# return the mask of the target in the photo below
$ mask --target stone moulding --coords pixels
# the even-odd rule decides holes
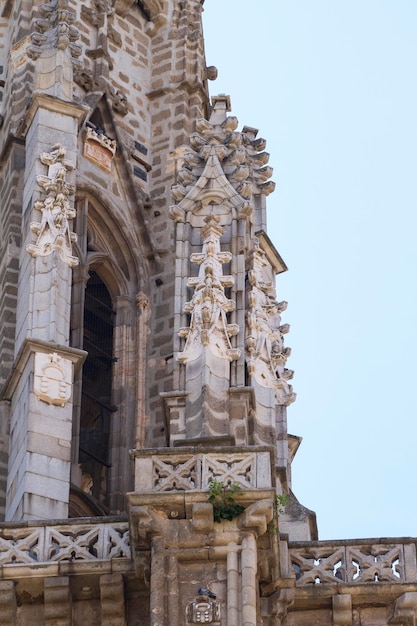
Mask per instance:
[[[51,354],[57,354],[64,359],[70,361],[73,367],[73,374],[77,373],[81,367],[87,355],[86,351],[53,343],[26,338],[15,360],[12,371],[0,395],[0,399],[5,400],[11,400],[14,394],[22,373],[27,365],[32,355],[39,354],[43,354],[47,357]]]

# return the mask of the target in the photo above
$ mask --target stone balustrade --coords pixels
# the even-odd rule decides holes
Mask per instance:
[[[55,520],[43,523],[38,521],[21,524],[0,525],[0,566],[2,570],[11,565],[38,565],[48,563],[56,563],[69,562],[73,563],[107,561],[118,559],[130,560],[129,529],[127,520],[123,521],[103,517],[103,521],[80,522],[80,520],[68,521],[63,522]]]
[[[243,489],[268,489],[273,486],[271,457],[273,453],[270,447],[240,448],[238,453],[235,448],[215,449],[206,450],[196,447],[169,448],[167,451],[155,450],[136,451],[133,453],[135,462],[135,491],[141,493],[147,493],[207,490],[211,479],[215,479],[226,484],[236,483]]]
[[[70,563],[75,564],[117,561],[130,562],[131,554],[128,522],[119,518],[103,518],[101,522],[76,520],[72,521],[30,522],[19,524],[4,524],[0,526],[0,567],[4,575],[10,566],[39,566],[49,564]],[[289,558],[296,580],[296,587],[331,584],[398,583],[415,583],[417,579],[416,539],[406,538],[387,538],[355,540],[304,542],[289,542]]]
[[[397,539],[389,538],[379,539],[309,542],[293,542],[289,544],[290,562],[295,573],[297,587],[303,586],[338,583],[356,584],[371,583],[400,583],[417,581],[416,540],[408,538]]]

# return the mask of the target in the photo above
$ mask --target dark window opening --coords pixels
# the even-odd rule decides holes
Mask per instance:
[[[111,404],[112,376],[112,364],[116,360],[113,355],[113,337],[114,315],[110,295],[104,283],[95,272],[90,272],[90,277],[87,283],[85,294],[83,333],[83,349],[89,352],[83,367],[82,380],[82,392],[80,418],[80,441],[79,458],[86,490],[101,503],[106,502],[108,468],[110,467],[110,435],[112,414],[118,409]]]

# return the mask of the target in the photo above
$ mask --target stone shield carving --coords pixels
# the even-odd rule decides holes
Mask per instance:
[[[211,623],[220,623],[220,603],[217,601],[212,601],[205,597],[200,596],[197,600],[189,604],[186,611],[187,622],[192,624]]]
[[[55,353],[46,354],[37,352],[35,355],[34,380],[34,392],[38,398],[47,403],[53,405],[64,406],[70,400],[72,391],[73,365],[70,360],[62,357]]]

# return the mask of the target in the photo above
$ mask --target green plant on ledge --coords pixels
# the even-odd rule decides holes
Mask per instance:
[[[279,515],[284,513],[286,505],[289,503],[289,497],[287,493],[284,493],[276,495],[274,503],[274,516],[270,523],[268,524],[268,528],[270,533],[279,533],[278,521]]]
[[[209,483],[209,495],[208,500],[213,506],[213,514],[215,522],[220,522],[223,520],[232,520],[242,513],[245,507],[235,501],[235,497],[241,490],[240,484],[236,483],[225,484],[212,478]]]
[[[283,494],[276,495],[275,503],[274,507],[277,514],[282,514],[285,512],[285,508],[289,501],[289,495],[285,493],[281,493]]]

